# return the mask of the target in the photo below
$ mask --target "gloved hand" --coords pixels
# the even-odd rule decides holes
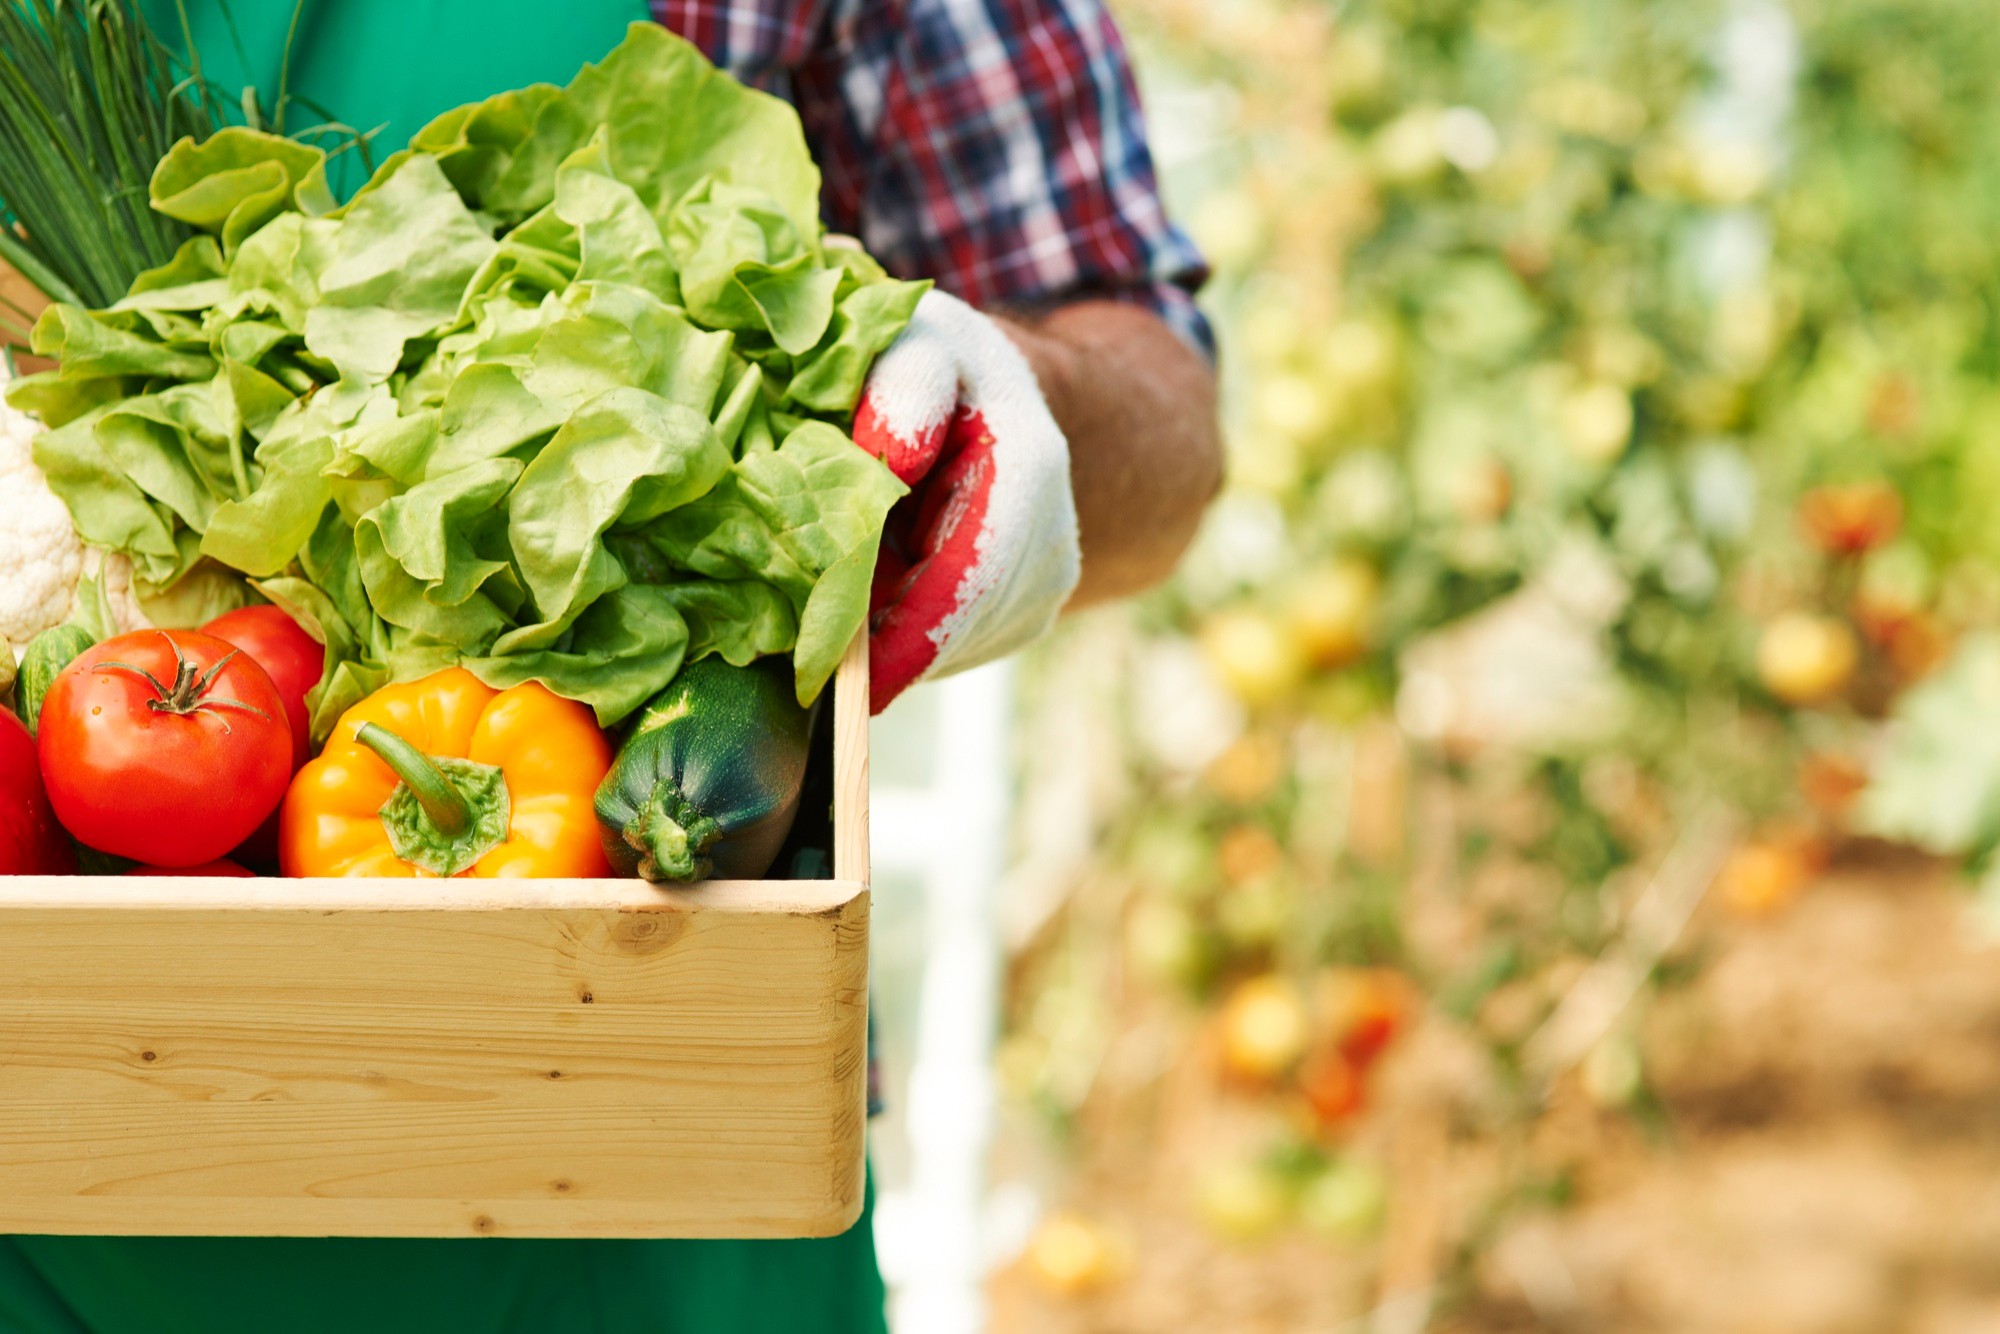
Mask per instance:
[[[1048,629],[1079,582],[1080,554],[1067,446],[1025,358],[995,323],[959,299],[935,290],[923,296],[907,329],[872,367],[856,416],[853,438],[913,489],[889,515],[875,574],[871,610],[871,712],[879,713],[908,686],[992,661],[1018,649]]]

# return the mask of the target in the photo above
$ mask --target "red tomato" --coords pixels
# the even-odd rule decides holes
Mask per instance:
[[[221,857],[251,833],[280,802],[292,772],[292,743],[282,700],[267,674],[244,652],[203,633],[180,630],[149,630],[113,637],[85,652],[58,675],[43,702],[37,736],[41,774],[58,820],[83,843],[106,852],[161,866],[191,866]]]
[[[73,851],[50,806],[39,771],[35,741],[23,723],[10,712],[0,708],[0,874],[73,874],[77,870]]]
[[[1322,1049],[1309,1057],[1299,1072],[1298,1085],[1321,1126],[1331,1128],[1341,1124],[1360,1110],[1367,1098],[1363,1071],[1338,1049]]]
[[[231,611],[203,625],[200,631],[243,650],[263,668],[281,697],[293,737],[295,770],[309,759],[309,716],[305,703],[306,694],[321,680],[325,650],[292,617],[274,605],[254,605]]]
[[[1409,983],[1399,972],[1384,968],[1334,970],[1322,984],[1322,1000],[1340,1051],[1359,1068],[1369,1067],[1407,1024],[1411,1005]]]
[[[170,867],[154,865],[141,865],[132,867],[123,873],[128,876],[242,877],[253,879],[256,873],[228,859],[218,859],[202,864],[184,867]]]
[[[225,613],[204,625],[201,631],[240,648],[267,671],[283,700],[293,737],[294,772],[310,758],[309,715],[304,698],[323,676],[324,648],[284,611],[273,605],[256,605]],[[276,809],[235,851],[236,858],[251,865],[275,870],[278,860],[278,813]]]
[[[1805,493],[1797,502],[1796,514],[1808,540],[1822,552],[1838,556],[1857,554],[1888,542],[1899,531],[1903,518],[1903,505],[1899,493],[1885,481],[1874,480],[1842,485],[1823,485]]]

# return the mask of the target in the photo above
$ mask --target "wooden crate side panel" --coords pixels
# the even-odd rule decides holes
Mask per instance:
[[[850,645],[836,677],[834,741],[835,769],[835,828],[834,873],[840,880],[870,883],[869,814],[869,761],[868,732],[870,713],[868,642],[865,628]]]
[[[273,904],[257,908],[10,908],[0,899],[7,929],[0,936],[0,996],[17,995],[27,1004],[103,1004],[130,995],[244,1007],[268,1004],[365,1006],[388,1015],[398,1010],[510,1005],[677,1005],[721,1012],[747,1004],[816,1003],[830,963],[825,954],[841,904],[817,912],[725,912],[665,903],[641,912],[598,907],[324,911]]]
[[[824,1235],[859,1214],[864,1110],[867,893],[851,884],[788,912],[696,901],[537,909],[265,908],[0,908],[0,1231],[437,1235]]]

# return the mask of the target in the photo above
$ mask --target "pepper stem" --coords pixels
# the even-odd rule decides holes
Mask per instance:
[[[472,824],[472,812],[466,797],[429,757],[392,731],[373,723],[362,723],[354,739],[378,755],[407,787],[429,820],[441,834],[454,838],[464,833]]]

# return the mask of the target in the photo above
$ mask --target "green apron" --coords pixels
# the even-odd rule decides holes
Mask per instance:
[[[781,1242],[0,1237],[0,1334],[731,1334],[883,1334],[883,1295],[870,1228],[870,1208],[854,1228],[836,1239]],[[582,63],[609,52],[631,20],[647,17],[642,0],[305,0],[293,45],[288,88],[361,129],[387,124],[376,140],[377,161],[443,109],[531,82],[566,83]],[[215,0],[186,0],[205,74],[234,94],[254,80],[267,115],[275,109],[279,67],[293,6],[280,0],[235,0],[232,35]],[[163,36],[181,33],[175,0],[144,0],[148,16]],[[295,104],[286,122],[293,131],[319,122],[319,114]]]
[[[372,143],[376,161],[405,145],[411,135],[442,111],[531,83],[567,84],[584,62],[602,59],[623,37],[628,23],[649,18],[646,0],[487,0],[303,0],[294,32],[290,0],[184,0],[190,29],[202,60],[202,74],[235,106],[245,85],[255,85],[265,118],[274,116],[289,31],[292,57],[285,90],[362,131],[383,127]],[[177,0],[141,0],[141,6],[156,31],[178,48],[182,29]],[[285,129],[292,134],[321,122],[323,116],[313,106],[296,103],[287,109]]]

